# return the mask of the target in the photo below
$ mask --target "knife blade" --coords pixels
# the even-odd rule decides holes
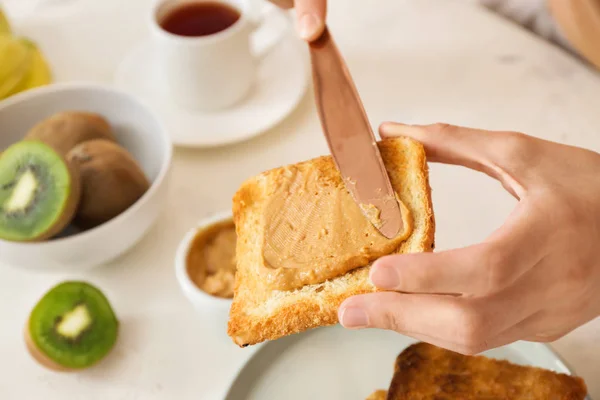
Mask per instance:
[[[315,98],[322,127],[331,153],[347,189],[368,220],[387,238],[394,238],[404,227],[400,208],[382,159],[376,141],[361,100],[348,69],[327,27],[319,38],[309,43]]]

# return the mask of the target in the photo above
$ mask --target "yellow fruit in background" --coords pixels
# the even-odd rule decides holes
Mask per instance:
[[[32,40],[22,37],[16,37],[12,35],[12,30],[7,18],[0,6],[0,100],[23,91],[51,83],[52,79],[52,75],[51,70],[44,56],[36,44]]]
[[[49,66],[42,53],[37,46],[37,45],[30,40],[23,38],[18,39],[25,44],[30,49],[31,55],[31,60],[29,64],[29,68],[25,78],[8,94],[8,96],[30,89],[51,83],[52,79],[52,74]]]
[[[11,33],[11,27],[6,16],[1,8],[0,9],[0,34],[6,34],[10,35]]]
[[[4,98],[12,93],[24,80],[28,74],[31,62],[33,58],[33,51],[20,40],[8,35],[4,34],[0,36],[0,99]]]

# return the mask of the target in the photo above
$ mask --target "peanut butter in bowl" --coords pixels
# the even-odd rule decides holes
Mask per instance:
[[[197,287],[208,294],[217,297],[231,299],[233,294],[236,266],[235,256],[236,238],[235,226],[232,219],[226,219],[207,226],[197,231],[189,246],[186,259],[186,268],[188,276]]]

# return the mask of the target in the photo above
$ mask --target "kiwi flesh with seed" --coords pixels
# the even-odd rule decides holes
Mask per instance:
[[[0,239],[20,242],[40,241],[50,238],[64,229],[73,220],[80,198],[81,190],[79,172],[72,164],[51,147],[39,141],[27,141],[18,142],[5,149],[0,156]]]
[[[53,147],[62,154],[65,155],[74,147],[79,144],[89,140],[100,139],[111,141],[116,143],[116,139],[109,123],[104,117],[96,113],[79,111],[63,111],[55,114],[39,122],[27,132],[25,139],[39,140]]]
[[[118,336],[119,322],[110,303],[101,290],[89,283],[81,281],[65,281],[53,287],[40,299],[31,312],[24,333],[26,346],[32,357],[42,365],[48,368],[59,371],[72,371],[87,368],[102,360],[113,348]]]
[[[72,149],[67,155],[67,159],[79,168],[81,178],[82,196],[74,222],[81,227],[87,229],[97,226],[115,217],[133,205],[148,189],[150,184],[139,164],[127,150],[115,143],[98,139],[84,142]]]

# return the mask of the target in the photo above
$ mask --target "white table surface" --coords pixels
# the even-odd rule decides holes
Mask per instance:
[[[91,400],[218,399],[233,373],[253,350],[236,348],[225,334],[225,322],[195,312],[178,289],[173,272],[173,254],[180,238],[198,219],[210,213],[230,208],[230,198],[243,180],[263,170],[327,153],[310,90],[296,110],[282,124],[249,142],[214,150],[175,150],[169,204],[158,224],[139,245],[110,265],[82,274],[45,274],[20,271],[5,265],[0,268],[0,399]],[[354,77],[374,127],[382,120],[428,123],[440,121],[485,128],[520,130],[540,137],[600,150],[600,76],[568,55],[494,15],[471,5],[468,0],[331,0],[329,23]],[[4,0],[4,4],[15,16],[16,29],[38,41],[54,65],[57,81],[86,80],[110,83],[118,61],[147,34],[145,19],[151,0],[55,0],[69,5],[55,13],[50,8],[34,17],[25,15],[27,0]],[[105,290],[121,320],[121,335],[114,351],[99,366],[79,374],[58,374],[41,369],[26,353],[21,334],[28,313],[39,297],[56,282],[69,278],[87,279]],[[431,165],[431,182],[438,225],[436,245],[439,250],[480,241],[504,220],[515,203],[496,182],[483,175],[456,167]],[[596,379],[600,363],[600,322],[598,318],[551,345],[587,381],[592,397],[600,398],[600,382]]]

